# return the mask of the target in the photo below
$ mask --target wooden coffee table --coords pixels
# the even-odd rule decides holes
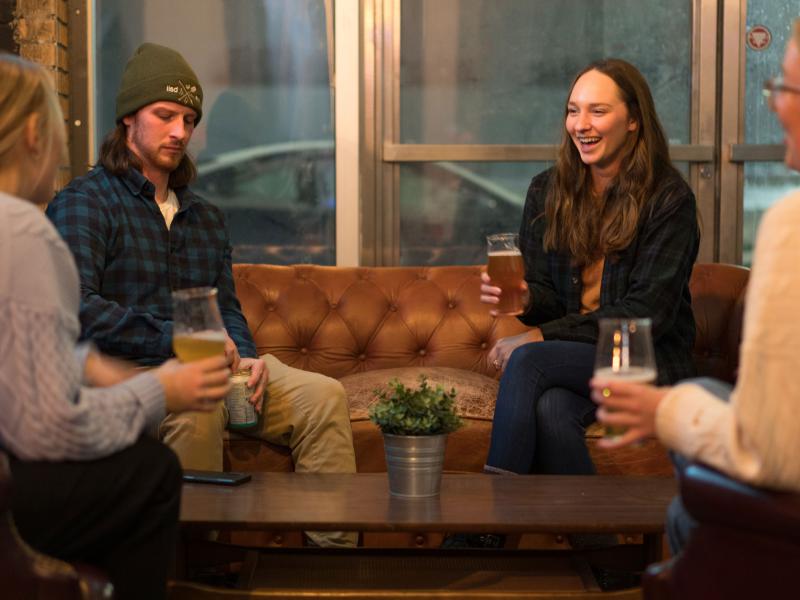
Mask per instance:
[[[403,499],[390,496],[386,474],[326,474],[254,473],[252,481],[237,488],[186,483],[182,499],[181,523],[187,533],[195,529],[332,530],[354,530],[366,532],[458,532],[591,534],[596,533],[643,534],[641,565],[660,559],[666,509],[677,488],[672,478],[597,476],[493,476],[478,474],[444,474],[440,496],[426,499]],[[241,598],[292,597],[291,577],[303,576],[303,584],[296,587],[298,595],[317,588],[323,598],[325,589],[339,599],[345,584],[361,591],[351,597],[385,597],[410,577],[409,568],[428,575],[398,597],[427,597],[450,594],[459,588],[458,596],[490,597],[501,581],[527,588],[522,575],[546,577],[577,570],[579,586],[573,591],[600,592],[570,553],[549,553],[521,551],[383,550],[361,548],[344,551],[315,549],[271,550],[261,554],[261,562],[274,566],[267,578],[275,587],[252,591]],[[382,572],[386,589],[374,589],[381,577],[368,577],[370,594],[352,582],[353,574],[369,569]],[[180,584],[172,590],[171,598],[232,598],[237,596],[202,596],[200,587]],[[313,573],[326,575],[328,582],[309,579]],[[570,589],[564,578],[559,589]],[[488,579],[475,573],[494,573]],[[192,594],[180,595],[191,587]]]

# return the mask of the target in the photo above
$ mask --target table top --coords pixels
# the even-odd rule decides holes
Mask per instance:
[[[236,487],[184,483],[180,519],[183,526],[241,529],[298,530],[353,530],[377,532],[413,532],[578,533],[606,532],[619,533],[658,533],[662,532],[667,506],[677,489],[673,478],[630,476],[564,476],[542,475],[514,476],[474,474],[443,474],[440,496],[410,500],[389,495],[387,473],[334,474],[302,473],[252,473],[252,481]]]

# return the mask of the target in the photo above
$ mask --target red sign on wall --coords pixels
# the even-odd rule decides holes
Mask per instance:
[[[770,45],[772,36],[768,28],[762,25],[755,25],[747,32],[746,41],[749,48],[756,51],[761,51],[767,49]]]

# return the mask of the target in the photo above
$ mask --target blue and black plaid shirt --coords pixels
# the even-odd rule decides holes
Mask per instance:
[[[597,320],[604,317],[651,318],[658,372],[659,384],[671,383],[695,375],[692,352],[696,333],[688,282],[699,248],[699,231],[694,193],[677,171],[665,169],[659,190],[646,208],[647,214],[641,220],[636,238],[628,248],[606,259],[602,277],[599,309],[581,315],[582,273],[568,254],[543,251],[543,243],[546,221],[544,214],[546,196],[551,169],[533,178],[528,191],[520,233],[520,244],[526,265],[526,280],[531,291],[532,304],[520,320],[527,324],[540,327],[544,338],[596,343],[598,334]]]
[[[154,185],[134,168],[124,177],[114,176],[98,165],[85,176],[74,179],[49,205],[47,214],[74,254],[81,281],[81,338],[91,340],[104,352],[146,365],[156,365],[173,356],[171,290],[211,285],[218,289],[218,300],[225,327],[243,357],[256,357],[257,352],[236,296],[232,275],[231,248],[223,215],[219,209],[203,201],[187,188],[174,189],[181,205],[168,230],[156,201]]]

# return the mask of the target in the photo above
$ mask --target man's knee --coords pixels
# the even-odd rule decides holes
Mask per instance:
[[[306,395],[314,400],[309,403],[309,417],[328,420],[349,420],[349,409],[344,388],[339,381],[325,376],[319,376],[309,382],[305,391]]]
[[[190,469],[213,470],[222,470],[222,442],[225,426],[226,414],[221,403],[212,412],[187,412],[179,414],[171,414],[166,417],[159,428],[159,436],[177,455],[184,468]]]
[[[225,418],[223,406],[221,402],[210,412],[187,411],[182,413],[168,415],[161,423],[159,429],[159,438],[169,444],[171,439],[189,436],[200,438],[221,438],[225,428]]]

